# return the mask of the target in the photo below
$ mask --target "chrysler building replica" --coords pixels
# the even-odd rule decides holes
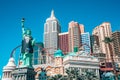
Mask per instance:
[[[47,19],[45,24],[44,25],[44,46],[48,54],[53,57],[53,55],[56,49],[57,51],[58,47],[58,35],[60,32],[61,31],[59,23],[57,19],[54,14],[54,13],[53,9],[51,12],[51,16],[48,18]],[[47,61],[46,59],[47,63],[50,63],[54,60],[50,57],[47,57]]]

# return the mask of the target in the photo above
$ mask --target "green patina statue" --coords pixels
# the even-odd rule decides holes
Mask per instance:
[[[23,67],[27,67],[32,68],[32,59],[33,53],[33,49],[35,42],[36,41],[32,38],[31,34],[31,30],[27,29],[24,28],[24,17],[22,20],[22,41],[21,54],[22,58],[21,56],[22,64],[21,66]]]

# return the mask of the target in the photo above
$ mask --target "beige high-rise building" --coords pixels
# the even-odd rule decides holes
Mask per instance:
[[[69,24],[68,34],[69,42],[69,51],[72,52],[74,51],[74,48],[79,47],[80,47],[80,28],[78,22],[71,21]]]
[[[84,25],[83,24],[79,24],[80,29],[80,33],[84,33]]]
[[[120,31],[116,31],[112,33],[113,42],[114,52],[116,56],[120,57]],[[119,58],[119,60],[120,60],[120,59]]]
[[[100,50],[101,52],[106,54],[106,58],[108,62],[109,62],[111,58],[110,57],[110,52],[108,46],[108,44],[107,46],[103,40],[106,38],[104,37],[111,37],[111,32],[112,34],[111,28],[111,24],[109,22],[105,22],[100,25],[94,28],[94,29],[92,34],[99,37],[97,38],[100,39],[95,41],[98,41],[99,45],[97,46],[100,46]]]

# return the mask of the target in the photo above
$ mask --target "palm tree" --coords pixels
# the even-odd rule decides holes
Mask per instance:
[[[48,80],[66,80],[66,77],[60,74],[52,76],[51,76],[46,79]]]
[[[113,71],[115,75],[116,79],[117,80],[118,80],[117,75],[116,69],[115,68],[115,64],[114,60],[113,55],[112,45],[113,39],[109,37],[105,37],[104,41],[108,46],[110,53],[110,55],[112,63]]]
[[[67,76],[68,80],[71,80],[72,79],[72,75],[73,73],[71,72],[74,72],[70,69],[66,69]]]
[[[75,69],[66,69],[67,77],[67,79],[65,80],[99,80],[97,76],[96,77],[95,72],[86,70],[87,71],[83,72],[80,76],[79,70]]]
[[[63,76],[60,78],[56,80],[68,80],[67,76]]]
[[[56,80],[62,77],[63,76],[59,74],[54,76],[55,80]]]
[[[76,69],[66,69],[66,73],[67,73],[68,80],[82,80],[80,77],[79,71]]]
[[[85,77],[86,76],[88,80],[98,80],[98,77],[96,76],[94,71],[87,71],[84,73],[86,73]]]

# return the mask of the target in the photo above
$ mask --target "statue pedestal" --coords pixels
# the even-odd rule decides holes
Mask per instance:
[[[15,80],[35,80],[36,71],[35,73],[34,68],[22,67],[19,68],[16,68],[12,73],[12,79]]]

